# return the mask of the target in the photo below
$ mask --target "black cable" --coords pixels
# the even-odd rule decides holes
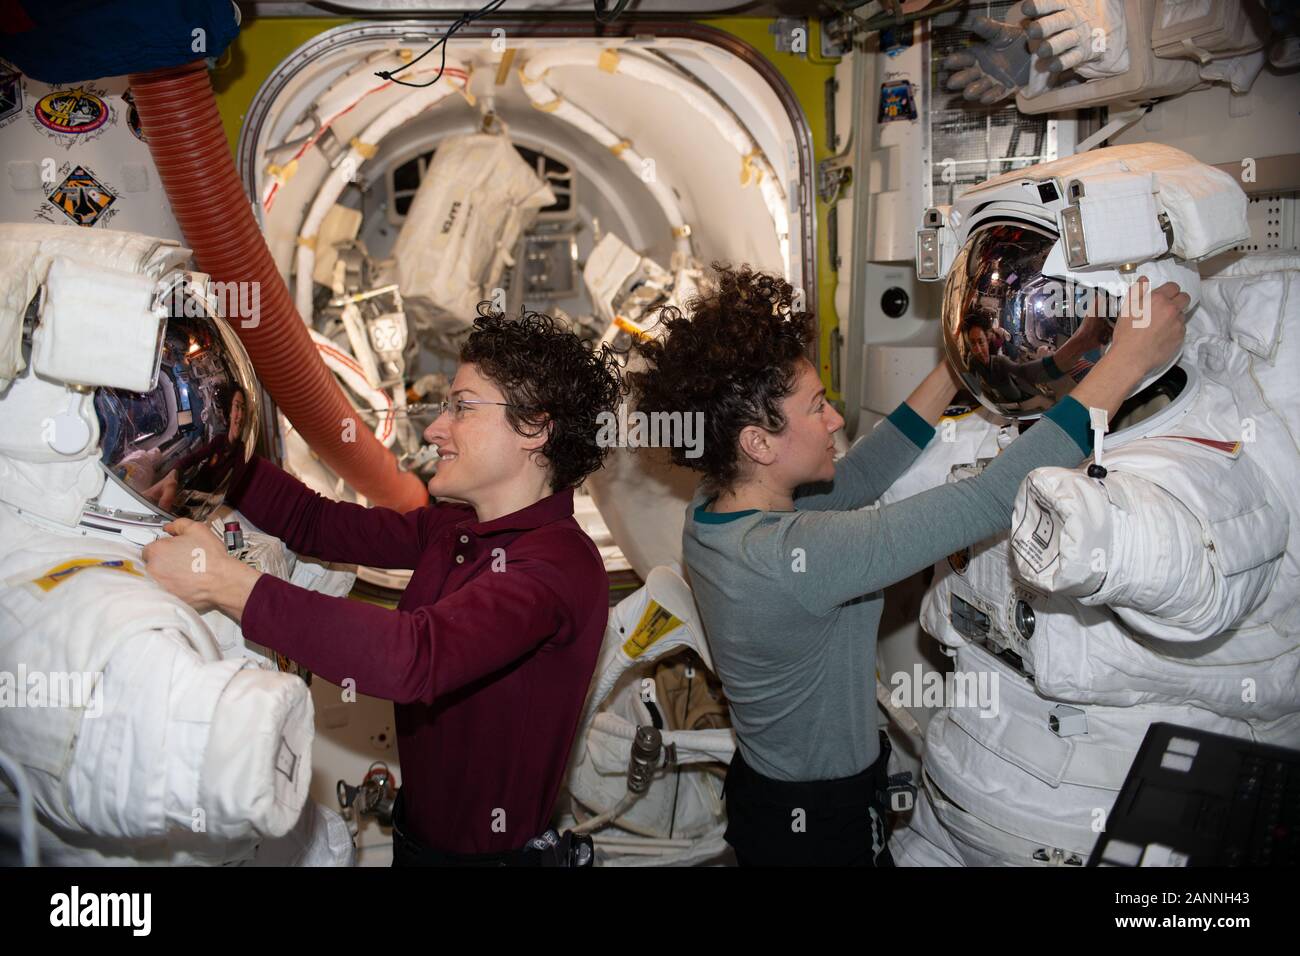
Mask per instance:
[[[665,722],[660,710],[653,700],[644,702],[647,710],[651,718],[652,724],[656,730],[663,731],[665,727]]]
[[[594,0],[594,15],[596,20],[603,24],[611,24],[616,20],[625,12],[630,0],[615,0],[615,7],[610,11],[606,13],[605,6],[606,0]]]
[[[670,815],[670,824],[669,839],[672,839],[675,832],[675,821],[680,787],[681,767],[679,762],[675,768],[676,774],[672,809]],[[685,712],[689,714],[694,669],[692,663],[686,664],[691,670],[692,676],[688,678]],[[693,730],[692,726],[684,729]]]
[[[497,10],[504,4],[505,0],[492,0],[475,12],[463,14],[448,28],[446,34],[435,42],[420,55],[392,71],[376,71],[375,76],[411,88],[424,88],[434,85],[442,76],[446,66],[446,42],[462,27]],[[412,66],[438,47],[442,47],[442,59],[437,75],[426,83],[411,83],[396,78],[395,74]]]

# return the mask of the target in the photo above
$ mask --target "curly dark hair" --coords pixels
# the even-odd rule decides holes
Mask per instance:
[[[976,310],[968,311],[962,320],[961,327],[962,334],[967,333],[977,328],[983,330],[987,333],[992,331],[993,327],[992,319],[990,315],[982,311]]]
[[[613,412],[624,390],[615,354],[606,346],[594,350],[546,314],[525,310],[517,317],[509,317],[492,309],[490,301],[480,302],[472,330],[460,350],[460,362],[475,364],[481,373],[496,384],[513,407],[505,408],[507,421],[520,436],[536,437],[550,424],[552,433],[539,453],[549,462],[551,491],[572,487],[601,467],[608,450],[597,443],[599,413]]]
[[[638,410],[704,414],[703,452],[696,458],[687,458],[685,447],[671,450],[674,462],[704,473],[706,488],[717,493],[729,489],[740,475],[739,434],[746,426],[755,425],[776,433],[787,425],[779,403],[793,391],[799,358],[804,357],[815,333],[812,314],[793,310],[794,288],[783,278],[742,265],[737,268],[713,262],[714,278],[686,303],[688,317],[672,306],[662,309],[659,321],[667,335],[643,340],[634,347],[648,367],[627,374]]]

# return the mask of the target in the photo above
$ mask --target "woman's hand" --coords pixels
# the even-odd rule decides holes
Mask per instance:
[[[187,519],[176,519],[163,527],[171,537],[157,539],[142,550],[148,574],[165,590],[179,598],[200,613],[219,608],[237,621],[241,618],[245,602],[260,573],[227,554],[221,541],[207,525]]]
[[[1161,366],[1180,351],[1185,335],[1185,310],[1190,303],[1190,297],[1175,282],[1167,282],[1152,291],[1149,282],[1144,276],[1130,289],[1114,331],[1114,342],[1109,353],[1139,368],[1142,376]]]
[[[1071,338],[1077,338],[1081,352],[1085,353],[1094,349],[1099,348],[1107,342],[1110,336],[1109,323],[1096,310],[1086,317]]]
[[[1152,291],[1147,279],[1142,278],[1130,291],[1115,327],[1112,346],[1071,394],[1085,407],[1105,409],[1112,418],[1126,397],[1148,373],[1162,366],[1180,350],[1185,334],[1184,311],[1191,298],[1171,281]]]
[[[157,482],[142,493],[145,498],[155,503],[164,511],[170,512],[174,506],[179,488],[177,469],[172,469],[164,478]]]
[[[1086,316],[1080,325],[1067,341],[1061,345],[1054,354],[1054,362],[1062,373],[1068,374],[1083,357],[1086,353],[1103,345],[1109,334],[1109,324],[1095,309],[1092,314]]]

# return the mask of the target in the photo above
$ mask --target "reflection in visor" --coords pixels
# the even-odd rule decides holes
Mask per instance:
[[[1042,268],[1058,236],[1048,228],[1004,220],[979,227],[959,252],[948,275],[942,303],[946,354],[968,390],[993,412],[1009,418],[1032,417],[1050,409],[1080,381],[1100,356],[1100,349],[1079,350],[1078,345],[1061,354],[1069,368],[1060,368],[1054,359],[1094,309],[1106,317],[1117,314],[1118,302],[1099,290],[1043,275]]]
[[[222,503],[225,494],[251,456],[260,421],[251,367],[243,349],[223,322],[204,315],[174,315],[166,324],[157,386],[147,394],[107,388],[96,390],[95,406],[103,437],[101,462],[111,476],[150,506],[141,512],[160,511],[174,517],[203,520]]]

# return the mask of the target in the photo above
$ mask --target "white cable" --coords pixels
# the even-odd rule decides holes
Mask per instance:
[[[389,80],[382,80],[375,76],[374,68],[398,69],[404,61],[398,52],[393,51],[379,57],[366,61],[358,71],[341,78],[315,100],[309,114],[293,126],[279,146],[270,146],[267,155],[276,155],[311,139],[307,149],[338,120],[368,96],[383,92],[387,88],[399,89],[401,85]],[[261,200],[267,210],[277,183],[281,185],[286,181],[283,177],[273,175],[264,185]],[[436,75],[438,67],[434,65],[417,69],[411,76]],[[305,155],[304,148],[287,161],[291,163]]]
[[[688,839],[624,836],[626,837],[612,837],[602,836],[592,838],[602,846],[637,847],[655,847],[667,849],[690,849],[696,841]]]
[[[704,762],[716,762],[729,763],[735,751],[734,733],[729,729],[660,731],[664,747],[671,746],[676,747],[676,763],[680,765]],[[593,729],[627,740],[635,740],[637,727],[634,723],[607,711],[596,713],[583,732]]]
[[[606,840],[593,837],[593,842],[598,842],[598,847],[608,849],[620,856],[648,856],[661,857],[679,851],[680,848],[671,847],[641,846],[629,844],[616,844]]]
[[[671,91],[711,124],[719,134],[736,152],[741,163],[747,155],[753,157],[751,164],[757,173],[759,189],[772,220],[780,245],[785,274],[789,275],[789,218],[785,191],[774,169],[754,137],[726,110],[700,86],[659,62],[619,50],[613,64],[613,71]],[[524,64],[525,90],[536,101],[529,88],[539,82],[551,91],[545,83],[545,75],[552,67],[573,66],[601,68],[607,50],[586,47],[552,49],[535,54]]]
[[[22,766],[6,752],[0,749],[0,768],[9,778],[18,799],[19,821],[19,837],[22,865],[26,867],[39,867],[39,850],[36,833],[36,817],[34,800],[29,782]]]
[[[1075,156],[1087,152],[1102,142],[1133,125],[1149,111],[1149,107],[1139,106],[1122,112],[1116,113],[1110,121],[1095,133],[1076,145],[1074,152]]]
[[[367,381],[372,388],[378,388],[381,382],[378,361],[370,344],[364,321],[356,304],[351,301],[343,306],[340,317],[352,355],[363,372]]]
[[[310,327],[309,332],[320,356],[330,370],[340,378],[373,409],[386,409],[378,413],[380,418],[375,429],[375,437],[386,447],[391,447],[395,438],[395,417],[391,412],[394,406],[394,400],[386,391],[370,385],[361,367],[354,358],[342,350],[332,341]]]
[[[295,281],[295,304],[304,323],[312,325],[312,277],[316,256],[314,246],[315,238],[325,217],[345,189],[368,159],[354,144],[325,178],[299,229]],[[448,83],[441,83],[415,90],[399,100],[370,124],[353,142],[372,150],[393,130],[454,93],[460,92],[460,88]],[[449,61],[448,68],[465,70],[460,64]]]
[[[572,833],[583,834],[590,832],[606,825],[620,817],[638,799],[638,795],[628,792],[615,806],[608,811],[585,821],[572,828]]]
[[[598,142],[603,147],[617,153],[618,158],[640,179],[647,168],[646,159],[631,144],[619,149],[626,140],[585,111],[560,98],[557,106],[548,112],[557,118],[569,123]],[[674,194],[656,178],[642,181],[662,210],[674,230],[680,231],[687,223]],[[554,103],[557,97],[553,90],[542,81],[526,84],[525,89],[533,103],[540,105]],[[675,237],[678,250],[690,253],[688,237],[679,235]]]
[[[405,419],[401,410],[406,408],[407,402],[406,388],[403,382],[400,381],[391,387],[392,404],[394,412],[392,417],[405,421]],[[405,439],[402,449],[404,453],[407,451]],[[417,435],[417,439],[421,437]]]
[[[529,71],[531,60],[520,67],[524,90],[534,105],[578,129],[612,152],[641,180],[664,213],[673,231],[676,252],[681,253],[679,268],[674,277],[674,289],[682,286],[692,252],[688,226],[673,191],[659,181],[657,175],[648,180],[644,178],[645,159],[631,144],[589,113],[563,99],[545,81],[540,74],[535,78]]]

